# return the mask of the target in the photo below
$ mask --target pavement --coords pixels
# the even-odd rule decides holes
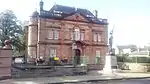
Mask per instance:
[[[118,73],[106,74],[102,74],[100,71],[99,74],[95,75],[94,73],[94,75],[90,74],[81,76],[71,76],[55,77],[49,77],[33,78],[17,79],[12,79],[0,81],[0,84],[59,84],[72,83],[87,82],[101,81],[116,80],[131,79],[139,79],[150,78],[150,73]]]
[[[113,81],[115,80],[103,81],[90,82],[86,82],[74,83],[65,83],[68,84],[150,84],[149,80],[150,82],[150,79],[132,79],[130,80],[117,80]]]

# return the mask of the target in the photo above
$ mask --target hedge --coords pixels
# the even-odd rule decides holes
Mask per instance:
[[[123,62],[136,63],[150,63],[150,57],[127,57],[121,56],[117,56],[117,62]]]

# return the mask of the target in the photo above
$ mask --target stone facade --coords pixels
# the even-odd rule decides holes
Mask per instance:
[[[51,55],[52,48],[54,48],[56,52],[56,56],[60,58],[60,59],[67,58],[71,61],[74,54],[73,47],[73,43],[75,42],[77,47],[75,48],[78,49],[80,53],[80,57],[82,56],[86,56],[87,59],[88,57],[88,64],[95,64],[96,53],[96,49],[100,51],[100,63],[103,64],[104,62],[105,57],[104,57],[108,51],[107,49],[108,47],[107,48],[108,39],[107,41],[108,36],[107,35],[108,33],[107,22],[104,22],[101,24],[89,22],[87,22],[87,18],[83,17],[80,13],[77,13],[71,14],[62,19],[49,18],[43,17],[41,14],[43,13],[42,11],[39,15],[37,12],[37,16],[35,17],[32,16],[30,19],[29,24],[25,27],[27,28],[26,31],[28,47],[27,50],[28,54],[28,58],[37,58],[41,56],[45,58],[48,62]],[[94,41],[94,33],[96,33],[100,34],[99,39],[99,41]],[[79,39],[75,39],[76,34],[75,33],[74,34],[75,30],[79,30],[80,34],[78,34]],[[105,19],[103,19],[103,21],[108,21]],[[81,36],[81,32],[83,32],[82,34]],[[35,16],[35,11],[34,14]]]
[[[0,48],[0,80],[6,79],[10,79],[11,77],[11,64],[12,60],[11,62],[12,58],[11,59],[12,55],[12,49],[10,48]]]

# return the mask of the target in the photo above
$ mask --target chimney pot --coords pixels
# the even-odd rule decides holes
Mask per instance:
[[[99,11],[95,10],[95,15],[97,19],[98,17],[98,12]]]

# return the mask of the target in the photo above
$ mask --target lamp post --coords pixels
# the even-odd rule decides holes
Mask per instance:
[[[86,64],[87,61],[86,58],[85,54],[86,50],[85,51],[86,46],[84,44],[83,49],[83,54],[82,63],[85,64]]]
[[[76,53],[77,46],[75,42],[73,41],[72,47],[73,51],[73,62],[74,68],[77,64],[77,60]]]

